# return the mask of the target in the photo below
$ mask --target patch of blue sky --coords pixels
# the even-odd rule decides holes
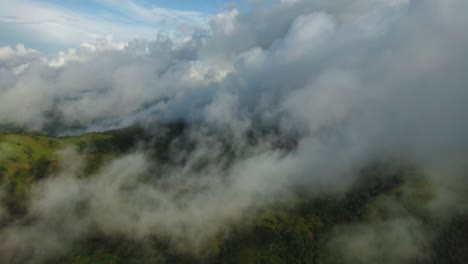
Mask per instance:
[[[222,0],[135,0],[131,1],[125,0],[54,0],[36,0],[37,2],[41,2],[63,7],[71,10],[92,13],[98,13],[116,11],[108,7],[113,3],[119,3],[132,2],[142,7],[147,8],[157,7],[161,8],[184,11],[191,11],[203,13],[209,15],[211,15],[221,11],[229,5],[232,4],[244,9],[247,5],[244,1]]]
[[[127,41],[136,37],[149,38],[154,38],[158,31],[175,31],[182,24],[192,24],[204,27],[208,25],[209,17],[225,9],[230,5],[234,4],[240,9],[246,9],[247,4],[243,0],[239,0],[235,3],[231,0],[26,0],[4,1],[0,0],[0,45],[9,45],[13,46],[19,43],[44,51],[52,51],[69,47],[75,47],[82,42],[89,42],[106,35],[113,35],[116,40]]]

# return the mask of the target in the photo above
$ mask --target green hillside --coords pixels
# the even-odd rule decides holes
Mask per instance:
[[[397,165],[377,162],[362,170],[359,180],[345,193],[329,194],[312,197],[302,191],[291,191],[284,194],[283,202],[256,212],[254,221],[234,224],[229,235],[213,237],[196,253],[175,248],[164,238],[152,236],[141,240],[133,240],[120,235],[96,233],[77,242],[66,253],[50,258],[47,263],[109,264],[114,263],[399,263],[437,263],[441,260],[451,259],[451,263],[464,263],[468,249],[468,220],[462,215],[446,220],[435,219],[428,215],[425,206],[434,195],[432,186],[423,176],[422,172],[408,165]],[[26,216],[31,187],[47,177],[54,177],[62,164],[61,151],[71,147],[84,156],[85,163],[78,177],[89,177],[107,162],[138,147],[141,142],[151,142],[159,151],[153,152],[152,158],[168,162],[165,152],[182,131],[179,126],[168,127],[169,132],[149,141],[140,129],[130,129],[100,133],[91,133],[72,137],[52,138],[36,133],[0,134],[0,180],[3,193],[1,202],[7,210],[7,216],[0,224],[7,225]],[[393,223],[401,219],[410,219],[421,224],[423,229],[431,230],[431,237],[424,246],[428,252],[412,259],[398,258],[388,261],[388,244],[370,245],[377,254],[373,255],[342,253],[333,246],[342,242],[341,234],[346,234],[348,226],[357,226],[365,230],[374,230],[373,235],[390,236],[396,244],[402,239],[400,233],[393,233]]]

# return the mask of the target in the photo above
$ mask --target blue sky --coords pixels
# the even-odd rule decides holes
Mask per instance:
[[[231,0],[13,0],[0,0],[0,46],[13,46],[21,42],[27,46],[47,53],[78,46],[82,42],[90,42],[95,41],[108,35],[112,35],[115,40],[125,41],[138,37],[150,39],[155,37],[158,31],[173,31],[182,24],[189,24],[201,26],[205,26],[210,16],[224,9],[229,5],[234,3],[242,9],[246,6],[239,0],[235,1]]]
[[[149,8],[154,6],[164,8],[176,10],[195,11],[210,14],[216,13],[217,11],[222,10],[225,5],[234,2],[233,0],[134,0],[133,2],[143,7]],[[110,1],[88,0],[35,0],[38,2],[46,3],[64,7],[70,9],[88,12],[109,11],[109,6],[105,3],[116,2],[124,2],[126,1]]]

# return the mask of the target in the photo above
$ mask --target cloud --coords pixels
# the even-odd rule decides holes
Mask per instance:
[[[136,2],[131,0],[118,1],[114,0],[98,0],[98,2],[112,9],[116,10],[137,21],[144,21],[148,23],[169,24],[177,24],[186,23],[202,25],[207,21],[208,17],[207,15],[199,12],[193,11],[188,11],[171,9],[163,8],[155,6],[148,6],[148,7],[140,5]]]
[[[356,178],[356,170],[375,160],[394,159],[412,163],[426,171],[433,182],[445,182],[436,192],[439,198],[432,202],[431,214],[451,214],[439,208],[459,203],[467,187],[452,188],[459,178],[465,178],[468,128],[465,121],[468,116],[466,78],[468,36],[466,32],[466,1],[364,1],[285,1],[245,13],[232,9],[216,15],[209,24],[211,28],[194,30],[190,36],[169,36],[161,33],[152,41],[140,39],[118,44],[110,40],[95,44],[87,44],[54,58],[38,59],[34,56],[21,61],[30,65],[19,73],[13,73],[15,57],[8,57],[0,86],[0,120],[30,129],[45,130],[54,118],[66,124],[80,123],[86,131],[101,130],[162,121],[183,120],[191,125],[189,134],[201,144],[187,158],[187,165],[171,167],[165,189],[142,181],[151,167],[143,154],[135,154],[115,161],[100,173],[88,179],[65,177],[45,181],[38,189],[39,197],[29,210],[40,219],[33,227],[14,226],[2,236],[7,253],[23,246],[18,241],[44,237],[42,232],[54,234],[46,245],[54,248],[57,241],[74,241],[93,226],[104,232],[125,232],[128,236],[167,235],[177,244],[196,244],[239,218],[245,217],[246,211],[271,204],[283,189],[289,187],[306,188],[312,194],[346,189]],[[343,251],[358,262],[379,258],[372,252],[396,253],[389,263],[407,260],[419,254],[419,242],[425,234],[410,216],[376,225],[352,226],[351,238],[337,238]],[[250,131],[279,130],[280,135],[294,135],[297,145],[287,153],[275,149],[271,138],[253,146],[249,145]],[[223,141],[232,142],[235,156],[225,167],[217,165],[225,153],[220,146]],[[61,222],[74,223],[64,240],[47,223]],[[64,205],[79,204],[84,201],[88,210],[81,218]],[[354,243],[377,250],[361,256],[352,255]],[[198,174],[196,167],[204,159],[208,160],[209,167]],[[180,196],[174,195],[183,187],[200,191]],[[220,131],[222,140],[214,139],[204,130]],[[407,247],[389,247],[401,239]],[[202,230],[206,222],[213,223],[210,230]],[[379,246],[372,242],[381,238],[384,243]],[[77,133],[72,129],[65,129],[60,133]],[[28,252],[37,250],[24,244]],[[16,232],[23,234],[15,241]],[[415,236],[406,232],[416,230]]]
[[[49,52],[77,45],[83,42],[93,42],[108,35],[112,35],[120,41],[126,41],[138,37],[151,39],[160,31],[166,31],[175,32],[178,25],[188,24],[203,26],[208,18],[205,14],[194,12],[167,9],[156,7],[147,8],[139,5],[132,1],[98,1],[102,6],[103,11],[97,10],[91,13],[87,13],[55,6],[55,5],[26,0],[19,1],[9,2],[4,1],[0,2],[0,23],[2,27],[1,31],[4,42],[20,41]]]
[[[223,118],[240,118],[239,126],[278,123],[286,130],[298,130],[309,135],[303,141],[317,142],[315,135],[327,132],[345,145],[333,147],[362,152],[381,152],[386,155],[403,154],[414,160],[425,160],[427,152],[443,153],[451,157],[460,155],[466,142],[462,136],[466,128],[461,120],[468,110],[464,105],[465,61],[463,16],[458,12],[466,7],[459,0],[444,4],[431,1],[425,3],[384,1],[356,1],[351,4],[335,5],[319,1],[306,2],[297,1],[292,3],[284,3],[242,14],[234,9],[215,16],[210,24],[213,30],[198,30],[189,37],[172,37],[161,33],[153,42],[140,39],[126,43],[115,42],[109,39],[96,44],[84,44],[79,48],[45,60],[29,58],[29,66],[17,75],[5,73],[0,106],[2,121],[33,129],[41,129],[58,116],[46,113],[59,113],[61,123],[81,123],[88,130],[101,130],[160,120],[182,119],[198,122],[202,120],[218,122]],[[447,38],[434,38],[443,31]],[[355,16],[350,20],[342,20],[341,16]],[[19,102],[25,106],[18,110]]]
[[[84,44],[78,49],[59,54],[56,58],[39,60],[35,57],[23,59],[29,66],[19,74],[5,77],[0,105],[2,120],[32,129],[41,129],[51,120],[45,113],[56,112],[63,116],[63,122],[80,123],[89,130],[121,127],[140,122],[173,119],[197,120],[238,116],[252,124],[248,119],[255,120],[263,124],[280,121],[284,126],[314,134],[339,127],[353,133],[353,140],[373,142],[368,148],[379,147],[388,152],[401,151],[415,159],[423,159],[432,148],[442,148],[436,153],[461,152],[463,144],[449,138],[460,139],[466,128],[460,120],[467,112],[462,99],[466,97],[462,71],[466,68],[463,31],[464,18],[458,12],[466,6],[457,0],[449,4],[409,2],[377,1],[376,5],[364,0],[348,5],[337,6],[319,1],[307,3],[298,1],[240,14],[234,9],[214,17],[211,23],[213,30],[199,30],[189,37],[173,37],[161,34],[153,41],[137,40],[126,43],[113,42],[109,39],[97,44]],[[218,108],[228,99],[226,114],[220,115],[204,109]],[[355,16],[352,20],[338,19],[345,14]],[[3,64],[16,66],[13,57]],[[444,32],[446,38],[434,38],[439,32]],[[219,22],[220,17],[229,17],[228,22]],[[17,107],[20,101],[26,102],[21,110]],[[279,12],[285,17],[278,20]]]
[[[427,238],[421,223],[414,219],[408,218],[394,220],[372,225],[360,225],[358,224],[341,228],[337,228],[336,235],[330,243],[331,249],[337,258],[334,263],[373,263],[377,262],[382,263],[410,263],[411,261],[424,259],[424,249]]]
[[[193,137],[202,137],[202,142],[183,165],[170,167],[160,176],[154,168],[159,165],[148,159],[146,152],[136,152],[116,159],[104,166],[97,174],[79,178],[76,173],[80,170],[80,156],[69,148],[62,153],[64,170],[56,176],[46,179],[33,187],[32,194],[27,216],[32,222],[11,222],[0,230],[0,260],[10,263],[37,263],[65,253],[74,242],[94,234],[102,234],[107,235],[120,234],[130,239],[137,240],[153,236],[167,239],[174,248],[187,252],[196,253],[204,252],[204,245],[216,236],[226,234],[229,230],[228,226],[242,220],[246,224],[255,214],[256,210],[272,203],[275,199],[268,194],[278,191],[287,166],[274,164],[280,157],[279,153],[271,150],[258,155],[258,149],[249,154],[245,154],[227,170],[225,165],[227,161],[220,141],[194,132]],[[270,149],[269,142],[265,142],[264,150]],[[199,166],[200,162],[205,162],[209,166]],[[246,144],[241,151],[246,152]]]
[[[0,47],[0,68],[5,69],[13,70],[14,73],[18,74],[22,72],[28,65],[28,63],[39,58],[40,54],[39,52],[33,49],[25,48],[23,44],[18,44],[15,48],[7,47]]]

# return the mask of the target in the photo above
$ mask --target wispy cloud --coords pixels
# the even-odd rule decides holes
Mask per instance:
[[[47,3],[28,0],[19,0],[17,1],[0,1],[0,43],[11,45],[21,42],[29,46],[41,49],[45,46],[64,47],[74,46],[82,42],[91,42],[110,34],[117,40],[128,40],[136,37],[153,38],[161,30],[171,30],[181,24],[188,23],[202,25],[207,19],[207,15],[197,12],[175,10],[156,7],[147,7],[140,5],[133,1],[121,1],[97,0],[97,4],[102,5],[102,9],[95,12],[82,12]]]
[[[179,10],[163,8],[156,6],[143,6],[131,0],[98,0],[99,3],[106,6],[111,9],[125,15],[134,20],[151,24],[156,23],[170,24],[193,23],[205,23],[209,17],[205,14],[200,12]]]

